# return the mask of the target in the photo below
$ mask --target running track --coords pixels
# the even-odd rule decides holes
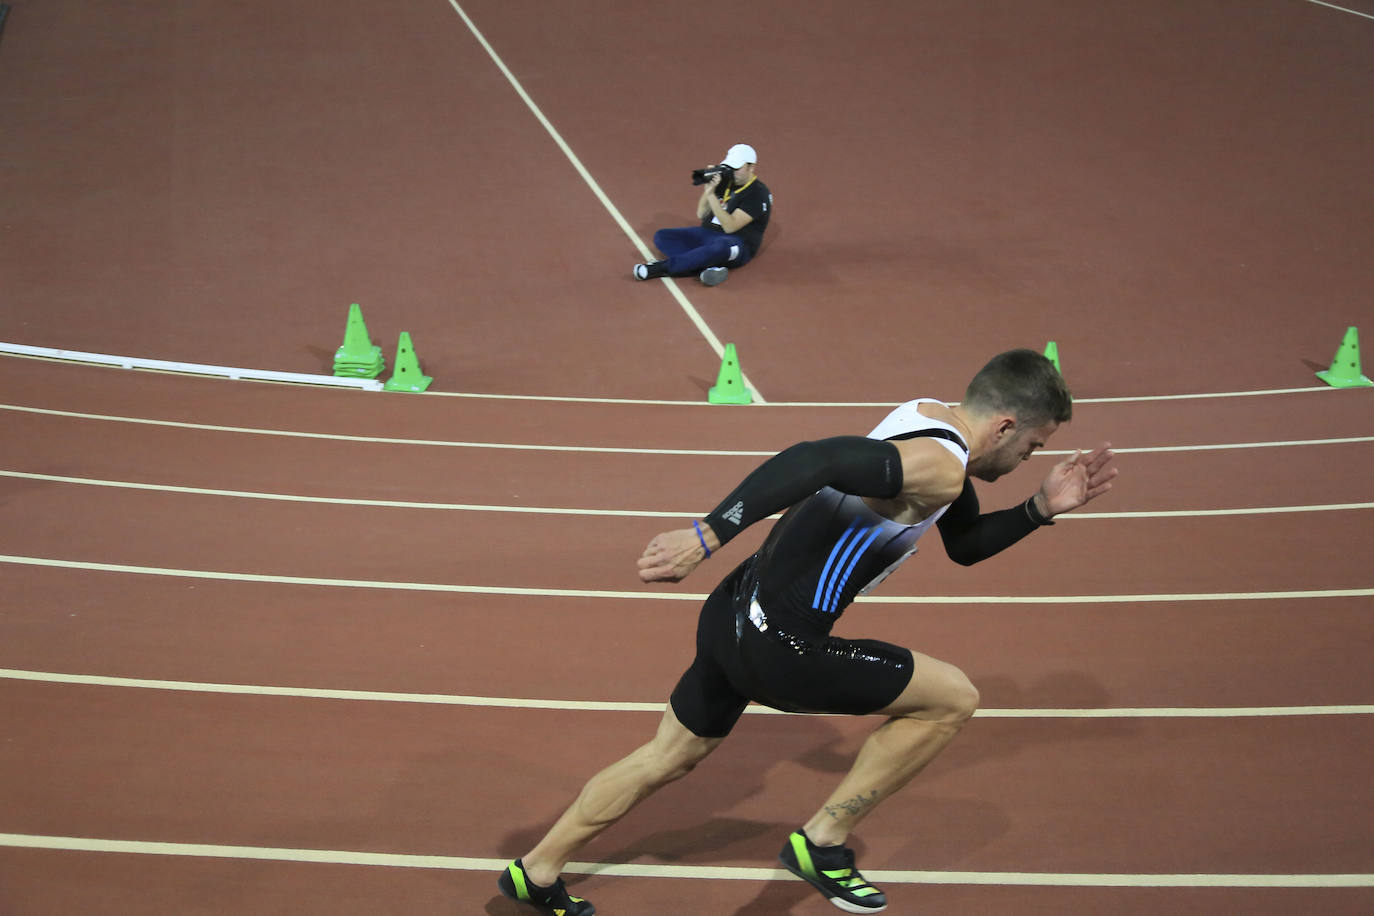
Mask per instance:
[[[1374,908],[1370,781],[1374,411],[1368,390],[1331,390],[1316,382],[1346,327],[1370,322],[1373,4],[1306,2],[755,3],[713,30],[694,11],[623,2],[206,3],[147,0],[121,6],[19,2],[0,41],[0,342],[299,372],[327,372],[349,302],[360,302],[388,358],[406,329],[435,385],[424,397],[232,381],[12,357],[0,358],[0,914],[519,913],[494,893],[494,869],[529,846],[590,773],[645,738],[688,654],[697,602],[724,565],[674,587],[642,587],[632,561],[651,535],[706,510],[761,457],[804,437],[866,431],[889,405],[920,393],[956,399],[969,372],[995,350],[1056,340],[1079,406],[1051,452],[1110,441],[1120,452],[1121,484],[1086,512],[969,571],[928,549],[846,617],[841,631],[909,643],[968,670],[986,706],[947,754],[864,825],[860,860],[902,913],[1365,913]],[[871,722],[755,713],[711,760],[588,848],[574,881],[604,914],[834,912],[772,866],[777,846],[838,778]],[[717,289],[630,281],[627,269],[654,228],[691,215],[686,174],[741,138],[758,147],[779,207],[764,256]],[[734,342],[766,406],[706,407],[722,341]],[[988,506],[1023,498],[1054,455],[981,492]],[[706,88],[706,59],[729,59],[728,85]],[[720,562],[745,556],[753,531]]]

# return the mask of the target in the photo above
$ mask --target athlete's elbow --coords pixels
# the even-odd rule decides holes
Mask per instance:
[[[946,552],[950,559],[960,566],[969,567],[980,561],[981,557],[971,551],[958,550],[947,548]]]
[[[947,536],[942,540],[948,557],[960,566],[969,567],[985,558],[985,554],[981,551],[976,543],[965,537]]]

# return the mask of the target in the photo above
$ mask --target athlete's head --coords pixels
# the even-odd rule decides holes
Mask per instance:
[[[1015,349],[997,355],[976,374],[967,387],[962,403],[971,413],[1007,413],[1014,416],[1020,425],[1041,426],[1052,421],[1057,424],[1068,422],[1072,416],[1072,397],[1060,373],[1048,358],[1030,349]]]
[[[1061,375],[1048,358],[1030,349],[1016,349],[997,355],[976,374],[968,386],[960,406],[964,413],[986,425],[987,437],[981,454],[969,458],[969,474],[990,482],[1010,471],[1044,444],[1061,423],[1068,422],[1072,415],[1072,399]]]

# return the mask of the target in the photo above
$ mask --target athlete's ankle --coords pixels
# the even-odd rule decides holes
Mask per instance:
[[[558,881],[562,869],[538,859],[527,856],[520,860],[527,878],[536,885],[542,888],[550,887]]]
[[[801,832],[812,845],[819,848],[843,846],[847,838],[847,832],[838,831],[824,826],[813,827],[809,825],[802,828]]]

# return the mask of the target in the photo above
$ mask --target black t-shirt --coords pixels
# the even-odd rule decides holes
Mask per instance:
[[[742,210],[752,216],[752,221],[735,234],[749,247],[751,256],[757,252],[760,245],[771,214],[773,199],[770,191],[764,183],[754,178],[741,189],[732,189],[727,199],[724,192],[720,193],[727,213]],[[718,230],[722,228],[709,216],[703,220],[703,224]]]

